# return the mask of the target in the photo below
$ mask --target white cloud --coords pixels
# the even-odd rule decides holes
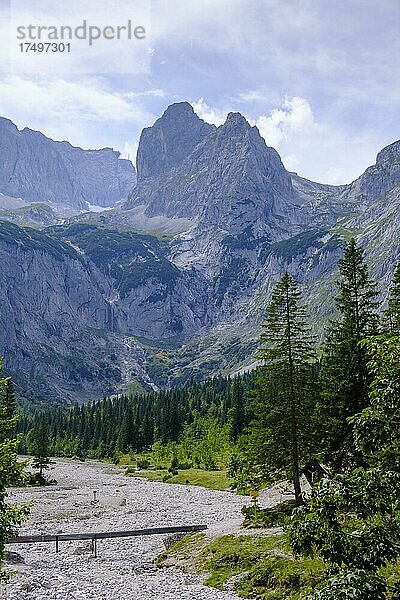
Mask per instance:
[[[251,103],[254,102],[270,102],[272,96],[258,90],[250,90],[247,92],[243,92],[238,95],[238,100],[241,102]]]
[[[121,157],[130,160],[134,165],[136,162],[136,156],[138,147],[138,143],[132,144],[126,141],[123,149],[121,152]]]
[[[32,116],[45,116],[49,121],[53,118],[70,119],[81,121],[124,121],[128,120],[141,121],[145,119],[146,113],[122,94],[108,91],[102,84],[100,79],[92,78],[76,81],[60,79],[27,79],[17,75],[11,75],[0,81],[0,113],[11,118],[17,114],[28,119]]]
[[[209,106],[202,97],[197,100],[191,103],[197,115],[204,120],[209,123],[219,126],[225,122],[226,118],[227,111],[223,111],[214,109]]]
[[[136,91],[131,92],[123,93],[122,92],[121,97],[127,99],[142,97],[156,97],[163,98],[166,96],[166,92],[162,89],[158,88],[156,89],[146,90],[135,92]]]
[[[267,143],[277,149],[282,142],[289,142],[292,136],[301,133],[310,132],[317,127],[314,118],[313,112],[309,103],[306,99],[298,97],[289,98],[285,97],[281,107],[272,109],[269,115],[261,115],[253,119],[248,119],[251,125],[256,125]],[[232,108],[226,109],[218,109],[211,107],[202,97],[191,103],[198,116],[208,122],[218,126],[222,125],[225,121],[227,113],[236,109]],[[250,101],[259,97],[256,92],[249,92],[249,94],[242,94],[243,97]]]
[[[298,97],[291,98],[286,97],[281,108],[275,108],[271,111],[269,116],[262,115],[255,120],[255,122],[261,134],[269,145],[278,148],[282,142],[288,142],[294,133],[305,132],[309,132],[316,127],[312,110],[310,105],[306,99]]]
[[[0,80],[0,115],[10,118],[20,128],[27,126],[41,131],[46,135],[56,139],[65,139],[76,145],[92,148],[101,145],[111,145],[109,129],[112,123],[117,128],[126,128],[136,137],[134,131],[152,122],[154,117],[144,109],[139,97],[146,93],[134,94],[126,94],[109,90],[103,79],[96,77],[73,80],[42,78],[29,79],[16,75],[12,75]]]

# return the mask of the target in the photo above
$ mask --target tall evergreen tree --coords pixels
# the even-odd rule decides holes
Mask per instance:
[[[370,387],[370,405],[351,419],[351,424],[354,428],[354,443],[358,451],[365,456],[366,469],[358,467],[351,472],[323,480],[313,491],[307,506],[293,517],[289,530],[293,550],[306,556],[317,555],[326,561],[331,576],[317,587],[314,593],[306,596],[311,600],[335,600],[349,598],[367,600],[385,600],[399,598],[400,587],[393,575],[388,576],[384,572],[395,573],[400,556],[400,461],[399,457],[400,433],[400,350],[397,338],[393,337],[378,336],[362,341],[372,379]]]
[[[302,502],[302,495],[300,483],[300,463],[307,458],[312,450],[312,429],[313,397],[310,386],[315,358],[314,353],[314,342],[307,324],[305,308],[301,304],[301,296],[295,281],[286,273],[278,283],[273,292],[267,319],[261,339],[260,357],[263,363],[261,376],[250,401],[250,407],[253,418],[249,427],[249,436],[246,441],[248,459],[250,466],[250,472],[259,477],[259,481],[268,483],[284,477],[289,477],[293,481],[296,502],[299,506]]]
[[[5,543],[18,533],[18,528],[29,513],[29,508],[25,505],[10,504],[7,500],[7,487],[20,478],[23,464],[19,463],[16,450],[17,440],[15,436],[16,415],[10,413],[10,406],[2,402],[0,406],[0,568],[5,555]],[[0,379],[0,394],[4,399],[6,396],[6,389],[9,384],[10,379]],[[1,357],[0,359],[0,370],[1,368]]]
[[[43,470],[48,468],[51,463],[49,456],[49,437],[47,420],[44,414],[42,414],[38,424],[34,432],[34,438],[33,442],[34,450],[34,459],[32,463],[32,467],[39,469],[39,475],[43,477]]]
[[[388,306],[384,314],[383,324],[386,331],[393,335],[400,336],[400,260],[395,269],[389,293],[388,302]]]
[[[231,436],[233,441],[236,441],[239,436],[244,429],[246,416],[245,415],[245,404],[243,387],[238,379],[236,379],[232,382],[231,389],[231,407],[229,412],[231,431]]]
[[[323,398],[321,414],[321,422],[326,424],[324,437],[328,460],[338,467],[342,465],[344,458],[353,456],[351,432],[347,419],[362,410],[368,402],[368,375],[365,352],[360,343],[363,338],[378,333],[377,296],[376,284],[370,279],[362,248],[352,239],[346,248],[343,256],[339,261],[339,273],[341,277],[336,283],[339,292],[335,299],[340,316],[337,320],[331,322],[324,348],[322,363]]]
[[[16,413],[16,409],[17,405],[15,392],[11,377],[7,377],[4,381],[3,402],[6,411],[6,415],[8,419],[12,419]]]

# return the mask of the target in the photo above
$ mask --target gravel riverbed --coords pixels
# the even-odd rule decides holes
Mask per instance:
[[[205,524],[209,527],[207,534],[213,536],[237,531],[243,518],[240,511],[245,499],[229,492],[216,491],[191,486],[173,485],[126,477],[121,469],[93,461],[80,462],[63,460],[55,462],[48,476],[57,480],[58,485],[41,488],[13,488],[10,493],[10,501],[33,502],[30,519],[21,530],[21,534],[46,534],[111,531],[178,525]],[[173,568],[157,568],[152,562],[164,549],[165,535],[103,540],[97,542],[97,559],[92,555],[89,540],[60,542],[60,551],[56,555],[54,543],[16,544],[8,546],[8,550],[20,553],[26,562],[10,566],[17,572],[7,584],[0,583],[0,598],[10,600],[137,600],[218,600],[238,598],[235,594],[216,590],[205,586],[197,579]],[[97,502],[93,503],[93,491],[97,491]]]

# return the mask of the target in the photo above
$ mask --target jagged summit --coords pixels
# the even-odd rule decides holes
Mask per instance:
[[[0,131],[3,135],[4,130],[9,130],[14,132],[18,132],[18,127],[9,119],[4,117],[0,117]]]
[[[179,115],[190,114],[194,115],[195,113],[193,107],[190,103],[186,101],[179,102],[173,103],[167,107],[163,114],[161,118],[165,118],[172,115]]]
[[[241,113],[237,112],[230,112],[227,116],[225,123],[223,126],[231,125],[235,127],[245,128],[246,129],[250,129],[251,127],[247,120],[246,119]]]
[[[140,137],[137,158],[137,164],[138,182],[163,174],[181,163],[201,140],[214,130],[215,126],[206,123],[196,115],[191,105],[187,102],[181,102],[170,105],[159,119],[150,127],[143,129]]]
[[[395,186],[399,186],[400,174],[400,141],[396,141],[382,149],[377,156],[375,164],[367,168],[365,172],[356,180],[348,186],[345,195],[350,196],[358,195],[360,203],[366,203],[367,207],[372,202],[376,201]]]
[[[184,218],[200,220],[205,224],[232,228],[241,227],[237,217],[241,210],[238,205],[245,201],[254,208],[245,223],[253,226],[251,221],[260,220],[256,227],[270,227],[266,223],[274,211],[286,213],[285,203],[291,203],[293,193],[290,175],[286,171],[278,153],[267,145],[256,127],[252,127],[241,113],[235,112],[228,113],[225,123],[218,127],[206,123],[196,115],[190,104],[185,102],[170,106],[156,122],[142,132],[138,153],[138,183],[123,208],[129,209],[144,205],[147,217],[165,215],[170,218]]]

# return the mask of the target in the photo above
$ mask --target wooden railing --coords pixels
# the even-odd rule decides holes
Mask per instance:
[[[157,535],[179,533],[187,533],[207,530],[207,525],[188,525],[186,526],[178,526],[151,528],[126,531],[96,532],[76,533],[49,534],[39,535],[27,535],[21,536],[8,540],[8,544],[19,544],[45,542],[55,542],[56,552],[59,551],[59,541],[83,540],[88,539],[92,541],[92,551],[97,558],[97,540],[104,539],[150,535]]]

